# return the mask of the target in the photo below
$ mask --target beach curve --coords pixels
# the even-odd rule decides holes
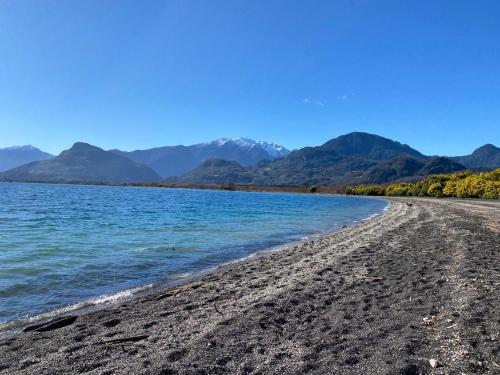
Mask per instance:
[[[351,228],[295,246],[282,252],[272,253],[167,290],[161,291],[81,316],[68,325],[40,332],[35,330],[0,341],[0,373],[64,374],[76,372],[94,374],[258,374],[285,373],[352,374],[473,373],[493,373],[498,367],[499,266],[500,203],[491,202],[424,199],[390,199],[392,206],[385,214]]]

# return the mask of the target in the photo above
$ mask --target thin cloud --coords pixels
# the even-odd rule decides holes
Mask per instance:
[[[346,94],[339,96],[338,99],[343,101],[347,101],[349,98],[350,97]]]
[[[321,107],[326,105],[322,102],[323,101],[308,99],[310,98],[304,98],[301,102],[307,105],[312,105],[321,106]]]

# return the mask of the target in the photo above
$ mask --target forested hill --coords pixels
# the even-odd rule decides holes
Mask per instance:
[[[244,167],[236,163],[226,163],[219,161],[208,161],[191,171],[176,179],[168,180],[171,182],[205,184],[222,184],[233,183],[263,185],[318,185],[341,184],[381,183],[390,181],[415,180],[433,173],[447,173],[465,170],[466,167],[448,158],[440,157],[428,157],[407,145],[376,135],[365,133],[355,132],[333,139],[318,147],[307,147],[290,153],[287,157],[270,161],[264,161],[252,167]]]
[[[85,143],[77,142],[68,150],[64,151],[58,156],[48,160],[33,162],[10,170],[0,174],[0,179],[7,181],[38,182],[93,182],[116,183],[141,182],[153,182],[161,180],[159,175],[150,168],[124,157]]]
[[[319,146],[304,148],[290,152],[285,148],[276,144],[242,138],[235,139],[227,138],[191,146],[171,146],[132,152],[106,151],[95,146],[79,142],[56,157],[26,164],[0,174],[0,180],[5,181],[135,183],[160,182],[178,184],[214,185],[239,184],[261,186],[353,185],[373,183],[380,184],[392,182],[412,182],[433,174],[452,173],[466,170],[485,171],[500,168],[500,149],[493,145],[482,146],[469,155],[454,157],[427,156],[408,145],[373,134],[354,132],[334,138]],[[38,155],[38,157],[51,157],[51,155]]]

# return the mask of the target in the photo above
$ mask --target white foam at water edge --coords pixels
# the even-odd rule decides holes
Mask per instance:
[[[103,304],[110,304],[131,297],[137,293],[153,287],[153,284],[148,284],[143,286],[129,289],[110,294],[100,296],[85,300],[84,301],[61,308],[37,315],[14,321],[0,324],[0,328],[3,330],[17,329],[18,327],[52,318],[52,317],[62,315],[77,310],[84,309]],[[2,337],[1,332],[0,333],[0,337]]]
[[[92,305],[97,305],[105,303],[112,303],[125,298],[130,297],[139,292],[152,287],[154,284],[147,284],[147,285],[139,287],[121,291],[107,295],[104,295],[90,299],[81,303],[84,307],[89,304]],[[76,306],[81,304],[71,305]]]
[[[381,215],[377,213],[375,214],[369,215],[369,216],[361,220],[363,221],[367,221],[373,219],[375,217]]]
[[[228,260],[213,268],[215,270],[217,270],[221,268],[235,264],[237,264],[252,258],[256,256],[259,253],[255,252],[254,253],[250,253],[249,255],[232,260]]]
[[[389,210],[391,206],[391,205],[390,201],[384,208],[383,211],[385,212]]]
[[[180,273],[182,274],[175,275],[175,279],[181,279],[186,278],[192,275],[192,273],[191,272],[188,272],[184,273]]]
[[[265,249],[253,252],[245,256],[235,259],[226,261],[208,270],[208,271],[213,270],[217,270],[225,267],[244,262],[255,257],[282,251],[292,247],[298,243],[302,242],[303,238],[301,241],[295,241],[275,246]],[[304,237],[307,239],[308,237]]]

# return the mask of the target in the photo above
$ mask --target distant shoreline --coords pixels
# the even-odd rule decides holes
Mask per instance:
[[[185,184],[172,184],[150,183],[146,184],[140,183],[103,183],[97,182],[47,181],[0,181],[0,183],[25,184],[41,184],[87,186],[131,187],[144,188],[161,188],[182,189],[205,190],[252,192],[267,192],[290,193],[296,193],[313,194],[317,193],[345,195],[346,186],[268,186],[246,185],[207,185]],[[314,187],[314,191],[309,190]]]
[[[453,198],[495,199],[500,199],[500,168],[490,172],[478,173],[467,171],[455,173],[430,175],[415,183],[403,182],[396,182],[380,184],[361,184],[352,186],[344,185],[303,185],[299,186],[289,185],[273,185],[269,186],[261,185],[237,184],[232,183],[220,185],[161,183],[110,183],[67,181],[44,182],[40,181],[23,181],[18,183],[44,183],[78,185],[139,187],[180,189],[213,190],[250,192],[278,192],[282,193],[321,194],[351,195],[360,196],[383,196]],[[10,182],[16,183],[16,181],[3,181]]]

